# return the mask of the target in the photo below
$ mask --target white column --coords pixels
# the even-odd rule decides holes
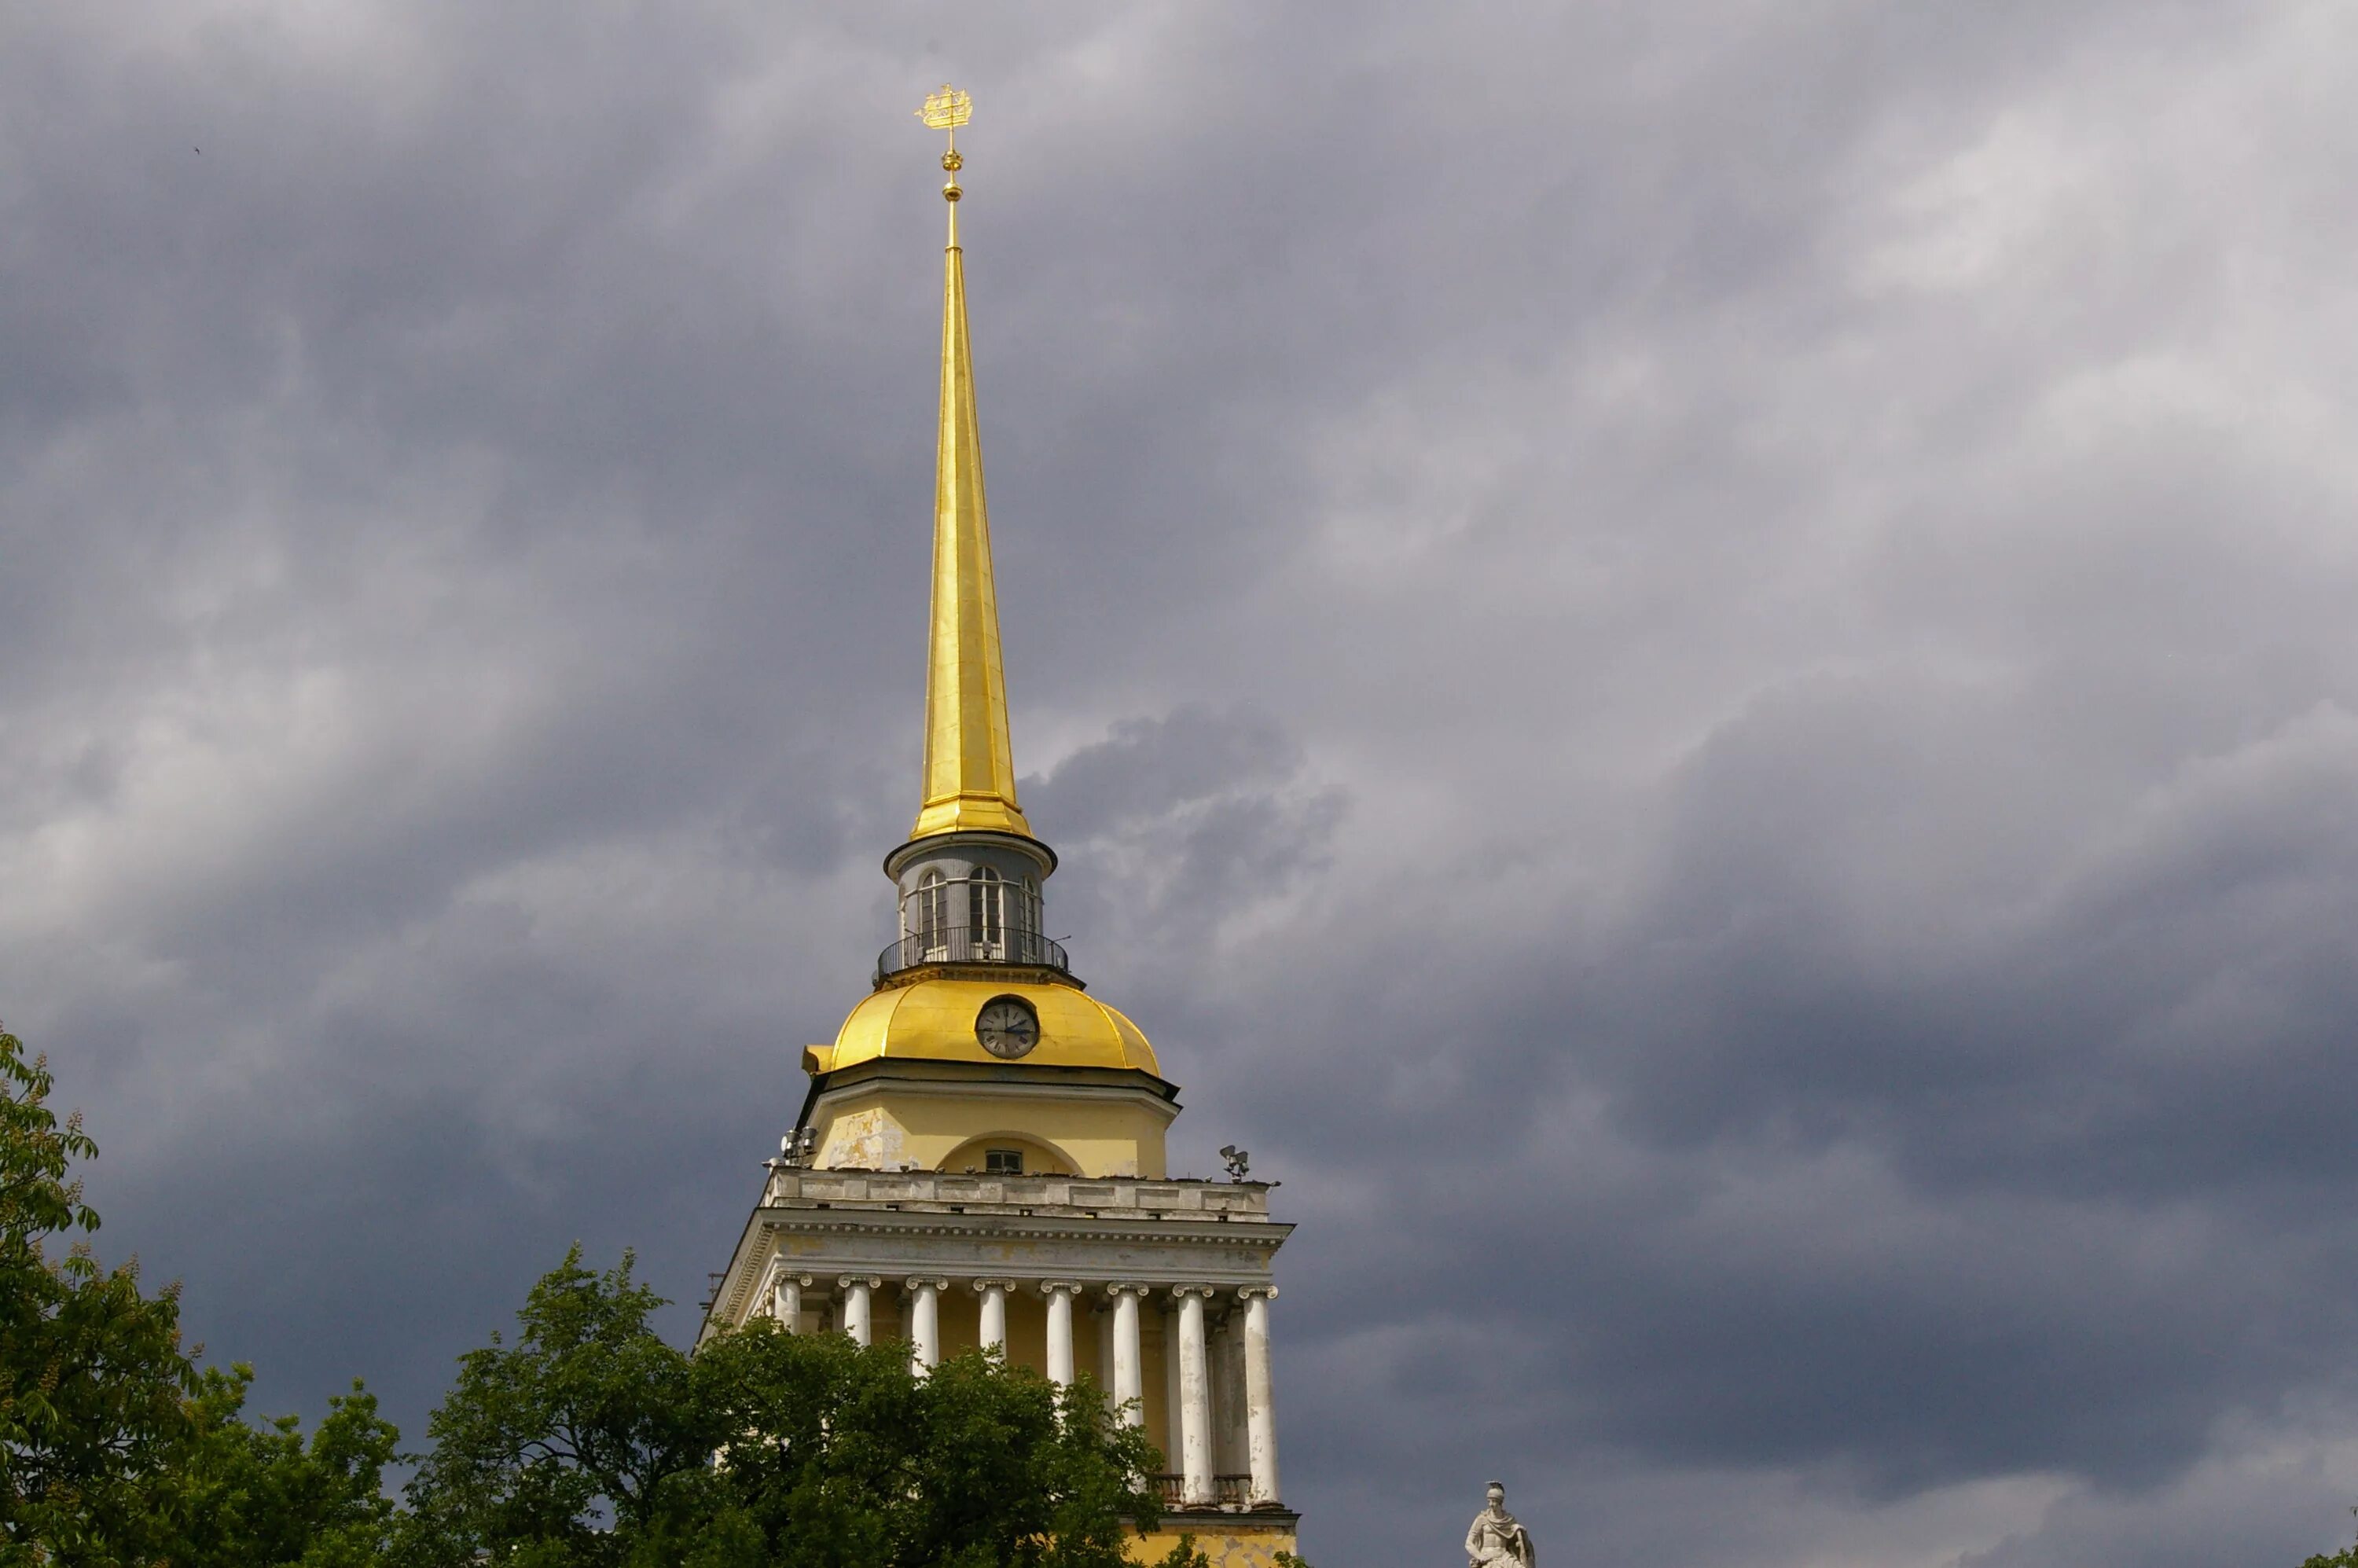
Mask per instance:
[[[1092,1309],[1098,1346],[1098,1377],[1106,1409],[1109,1414],[1115,1407],[1113,1391],[1116,1380],[1113,1356],[1115,1338],[1112,1329],[1112,1309],[1109,1303],[1100,1303]]]
[[[1270,1334],[1269,1304],[1278,1293],[1274,1286],[1249,1287],[1238,1292],[1245,1303],[1244,1354],[1250,1481],[1249,1501],[1252,1507],[1277,1506],[1280,1498]]]
[[[1249,1463],[1249,1439],[1246,1422],[1247,1404],[1243,1355],[1244,1311],[1240,1306],[1225,1313],[1210,1340],[1213,1379],[1214,1465],[1216,1475],[1238,1475],[1247,1470]]]
[[[921,1373],[938,1365],[940,1355],[939,1316],[939,1292],[947,1286],[947,1280],[912,1278],[908,1282],[911,1294],[911,1338],[913,1364]]]
[[[860,1346],[868,1346],[871,1341],[871,1292],[882,1285],[882,1279],[867,1276],[845,1276],[837,1281],[844,1292],[843,1306],[843,1330]]]
[[[1071,1386],[1076,1377],[1073,1325],[1074,1298],[1083,1287],[1072,1281],[1054,1281],[1042,1283],[1041,1289],[1046,1297],[1046,1358],[1048,1378],[1060,1388]]]
[[[1007,1352],[1006,1293],[1014,1281],[1005,1280],[977,1280],[972,1286],[980,1294],[979,1326],[979,1341],[984,1349],[997,1348],[1004,1359]]]
[[[1123,1423],[1134,1427],[1143,1425],[1139,1302],[1147,1287],[1136,1285],[1115,1285],[1108,1288],[1114,1301],[1114,1399]]]
[[[773,1277],[772,1290],[772,1315],[778,1320],[785,1332],[791,1334],[799,1332],[802,1289],[814,1282],[810,1275],[782,1272]]]
[[[1209,1286],[1182,1286],[1173,1289],[1179,1304],[1181,1377],[1183,1506],[1209,1506],[1217,1502],[1211,1465],[1211,1433],[1204,1302],[1212,1292]]]
[[[1171,1472],[1178,1472],[1182,1465],[1184,1448],[1183,1407],[1179,1325],[1180,1311],[1176,1299],[1167,1302],[1163,1315],[1163,1342],[1165,1374],[1165,1465]]]

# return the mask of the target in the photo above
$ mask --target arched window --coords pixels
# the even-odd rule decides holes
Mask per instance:
[[[948,894],[945,880],[939,870],[928,870],[921,879],[914,900],[916,909],[915,932],[918,946],[924,956],[931,957],[939,953],[946,944],[948,923]]]
[[[1005,889],[1003,880],[994,869],[978,866],[968,881],[968,928],[970,936],[981,956],[998,956],[1005,938]]]
[[[1014,893],[1015,904],[1011,918],[1016,933],[1016,961],[1033,962],[1039,961],[1042,916],[1038,883],[1027,876],[1018,883]]]

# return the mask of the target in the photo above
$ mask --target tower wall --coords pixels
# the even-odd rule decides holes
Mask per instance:
[[[821,1168],[890,1171],[907,1167],[962,1173],[966,1147],[997,1134],[1045,1147],[1065,1168],[1026,1173],[1159,1178],[1165,1174],[1165,1130],[1171,1115],[1166,1101],[1137,1091],[1092,1092],[1078,1086],[1055,1094],[1044,1085],[1030,1086],[1043,1092],[1014,1095],[965,1086],[880,1079],[824,1096],[812,1108],[816,1165]]]
[[[896,930],[833,1044],[803,1052],[811,1088],[708,1307],[702,1338],[730,1332],[756,1315],[789,1312],[794,1333],[865,1323],[870,1343],[907,1342],[913,1303],[924,1303],[939,1335],[914,1357],[957,1356],[981,1344],[987,1300],[1010,1364],[1054,1376],[1087,1369],[1165,1457],[1153,1477],[1167,1519],[1132,1554],[1152,1563],[1186,1533],[1222,1568],[1262,1568],[1293,1545],[1297,1518],[1280,1502],[1269,1328],[1274,1254],[1292,1227],[1270,1217],[1267,1183],[1168,1180],[1164,1138],[1178,1099],[1143,1032],[1084,986],[1042,918],[1039,888],[1057,865],[1017,802],[957,216],[961,189],[952,178],[946,244],[923,797],[908,839],[883,859],[896,894]],[[955,130],[971,103],[948,88],[927,104],[927,124]],[[954,177],[964,162],[953,144],[942,164]]]

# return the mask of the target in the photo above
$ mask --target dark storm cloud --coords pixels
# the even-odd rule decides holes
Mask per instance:
[[[0,57],[0,1009],[56,1061],[107,1150],[93,1176],[110,1244],[186,1278],[195,1330],[293,1404],[368,1374],[415,1432],[449,1366],[577,1237],[693,1303],[802,1093],[795,1057],[851,1004],[890,915],[877,864],[914,808],[940,212],[914,101],[946,75],[978,94],[964,219],[1018,753],[1033,820],[1064,854],[1048,915],[1094,986],[1141,1021],[1187,1094],[1174,1160],[1247,1141],[1294,1218],[1280,1328],[1287,1478],[1315,1556],[1384,1564],[1446,1550],[1494,1471],[1559,1561],[2030,1565],[2297,1559],[2334,1541],[2358,1476],[2351,1300],[2358,739],[2348,337],[2349,21],[2299,5],[1359,7],[1080,7],[804,15],[764,6],[377,8],[224,1],[17,16]]]

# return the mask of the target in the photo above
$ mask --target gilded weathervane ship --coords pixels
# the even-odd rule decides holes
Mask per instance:
[[[971,117],[971,95],[946,82],[938,91],[929,95],[916,114],[928,127],[949,131],[953,150],[956,127],[968,124]]]
[[[948,143],[940,165],[950,177],[942,192],[946,201],[952,203],[949,215],[950,244],[957,244],[956,206],[963,192],[957,181],[957,174],[963,165],[963,158],[955,146],[956,129],[970,122],[972,107],[970,95],[946,82],[938,91],[929,95],[915,114],[927,127],[946,131]]]

